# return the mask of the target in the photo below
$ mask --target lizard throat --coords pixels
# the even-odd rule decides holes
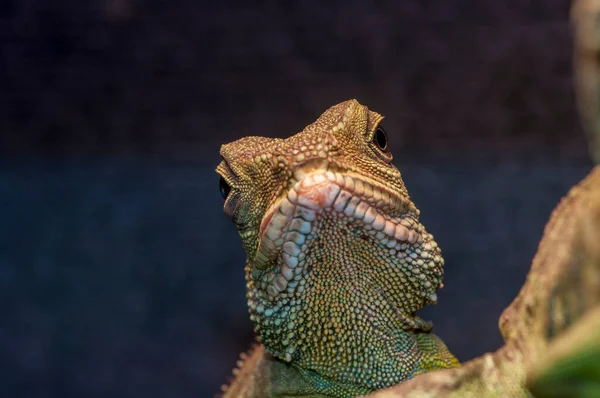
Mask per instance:
[[[257,274],[262,275],[265,291],[272,298],[302,290],[304,277],[308,270],[305,266],[305,258],[313,240],[318,236],[319,226],[325,216],[339,217],[345,221],[355,223],[364,231],[375,238],[381,248],[391,253],[396,253],[399,259],[406,256],[405,249],[410,245],[422,245],[428,236],[420,224],[416,220],[419,212],[408,198],[399,196],[374,181],[368,181],[363,177],[346,172],[342,173],[318,169],[303,175],[302,179],[294,184],[284,197],[269,208],[260,226],[258,249],[251,263]],[[429,300],[435,303],[435,293]],[[270,271],[266,276],[264,271]]]

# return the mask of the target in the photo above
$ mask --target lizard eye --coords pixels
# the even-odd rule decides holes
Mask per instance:
[[[377,127],[377,128],[374,135],[373,136],[373,141],[381,151],[386,151],[387,149],[388,143],[388,139],[387,134],[383,128],[381,127]]]
[[[228,199],[227,198],[231,190],[231,188],[229,184],[227,183],[223,177],[221,177],[219,181],[219,189],[221,194],[224,199]]]

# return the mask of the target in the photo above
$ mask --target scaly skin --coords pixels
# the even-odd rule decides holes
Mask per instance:
[[[386,138],[379,125],[383,117],[353,100],[334,106],[301,132],[287,139],[248,137],[223,146],[220,152],[223,160],[217,169],[226,201],[224,207],[238,228],[247,256],[246,272],[248,305],[256,333],[263,345],[257,347],[238,371],[238,377],[225,393],[225,397],[304,396],[350,397],[368,393],[391,386],[431,370],[457,367],[458,363],[440,339],[430,332],[432,324],[417,317],[414,312],[437,301],[436,290],[442,285],[443,260],[434,239],[419,222],[419,212],[410,199],[399,171],[391,164],[392,156],[386,148]]]

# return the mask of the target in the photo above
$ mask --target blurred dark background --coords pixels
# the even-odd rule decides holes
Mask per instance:
[[[439,304],[422,312],[462,361],[501,346],[496,320],[522,284],[549,213],[567,189],[586,174],[591,166],[573,102],[568,0],[329,1],[327,5],[318,1],[78,0],[0,0],[0,397],[211,397],[228,378],[236,359],[253,339],[244,296],[243,252],[234,227],[223,213],[215,172],[219,144],[248,135],[287,136],[313,121],[327,107],[352,97],[387,116],[385,123],[397,164],[429,230],[434,233],[446,257],[446,277]]]

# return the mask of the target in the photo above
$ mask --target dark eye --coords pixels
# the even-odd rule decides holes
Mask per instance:
[[[231,188],[229,184],[227,183],[223,177],[221,177],[219,181],[219,189],[222,196],[225,200],[227,198],[231,190]]]
[[[378,146],[380,150],[385,151],[386,151],[388,143],[388,139],[387,135],[385,131],[382,127],[378,127],[375,132],[374,136],[373,137],[373,142]]]

